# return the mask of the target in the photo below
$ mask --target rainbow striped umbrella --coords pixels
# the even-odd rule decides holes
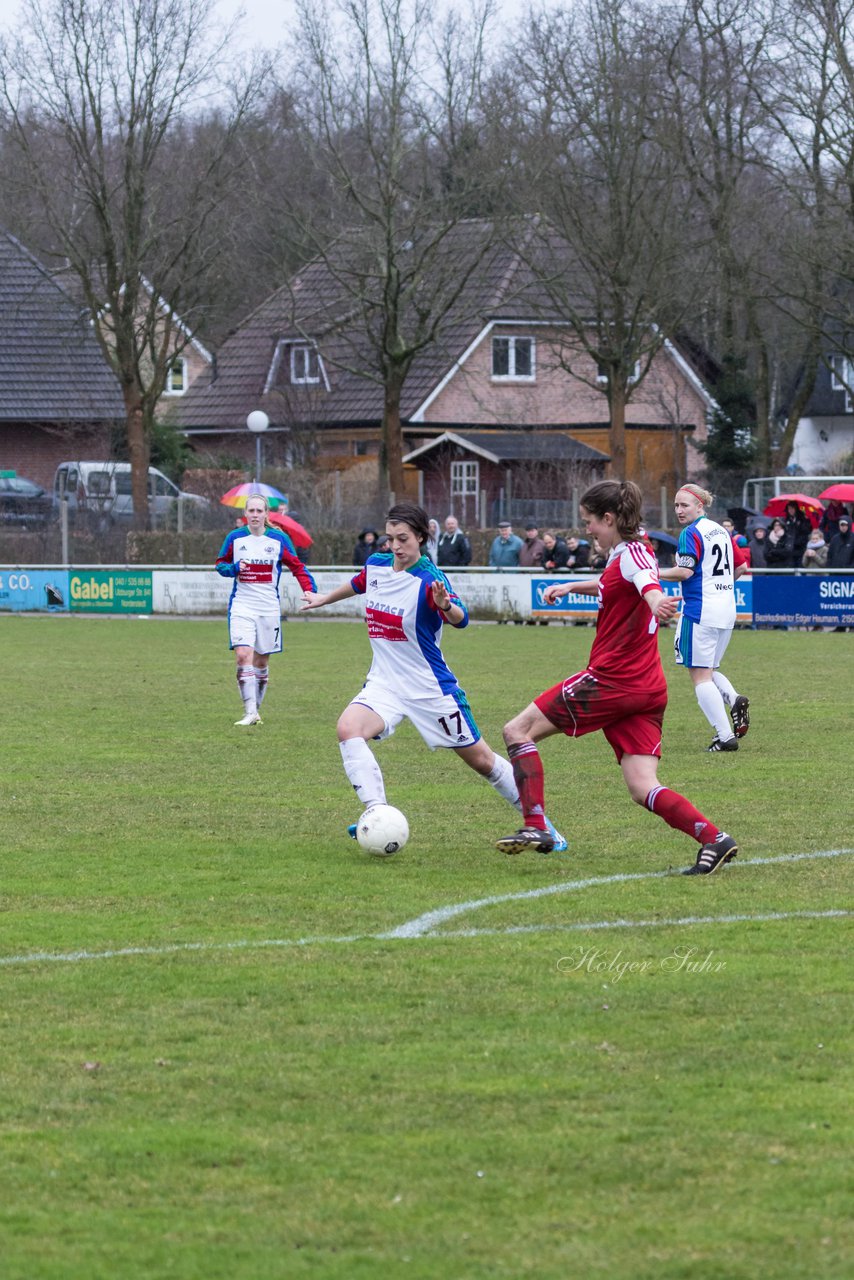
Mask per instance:
[[[250,482],[238,485],[229,490],[220,500],[221,504],[233,508],[244,509],[249,497],[260,496],[267,498],[272,510],[280,502],[287,502],[287,496],[274,487],[259,482]]]

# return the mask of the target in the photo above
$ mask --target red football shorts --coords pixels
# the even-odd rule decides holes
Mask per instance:
[[[590,672],[585,670],[568,678],[536,698],[534,703],[545,717],[567,736],[578,737],[601,729],[612,747],[619,763],[625,753],[660,757],[663,719],[667,701],[667,689],[647,690],[629,689],[603,684]]]

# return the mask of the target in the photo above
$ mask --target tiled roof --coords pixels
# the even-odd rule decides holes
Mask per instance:
[[[511,431],[473,431],[463,430],[446,433],[409,454],[405,460],[409,461],[449,442],[490,455],[498,461],[597,461],[604,462],[610,460],[608,455],[550,426],[539,430],[527,427],[523,430]],[[573,427],[569,426],[563,430],[571,431]]]
[[[327,425],[380,422],[383,408],[383,387],[376,365],[365,331],[380,320],[379,308],[368,297],[358,308],[336,276],[334,260],[313,261],[244,320],[220,348],[213,370],[197,379],[175,411],[179,427],[189,430],[243,428],[248,412],[263,407],[274,427],[299,422]],[[429,301],[431,291],[446,298],[450,288],[462,286],[435,337],[414,359],[405,382],[401,409],[404,421],[409,420],[490,321],[565,322],[548,286],[548,275],[569,272],[568,249],[533,219],[523,223],[517,240],[492,242],[492,224],[476,219],[460,223],[444,240],[432,273],[418,285]],[[309,338],[315,341],[323,362],[327,382],[317,387],[266,392],[266,385],[278,342],[298,342]],[[350,276],[361,249],[358,240],[351,239],[336,246]],[[577,308],[584,308],[581,299],[569,299]],[[376,279],[369,267],[365,279]]]
[[[7,233],[0,232],[0,421],[65,422],[99,422],[125,419],[125,409],[118,380],[107,364],[95,336],[89,316],[49,275],[16,239]]]
[[[212,375],[199,378],[177,409],[182,428],[242,428],[249,411],[262,406],[275,427],[296,419],[326,424],[379,421],[383,411],[382,378],[368,374],[375,362],[365,333],[372,320],[379,320],[379,311],[368,302],[355,315],[355,306],[336,279],[334,264],[316,259],[252,313],[221,346]],[[405,384],[402,413],[408,419],[499,308],[530,310],[517,301],[516,280],[523,266],[516,249],[505,243],[489,244],[492,227],[480,220],[461,223],[447,239],[441,253],[461,265],[457,274],[436,268],[437,283],[423,286],[438,293],[458,285],[461,276],[470,275],[435,338],[413,361]],[[280,393],[265,394],[265,385],[278,342],[298,341],[307,336],[317,341],[329,386],[298,393],[291,389],[288,404]],[[340,247],[341,254],[359,252],[352,240]]]

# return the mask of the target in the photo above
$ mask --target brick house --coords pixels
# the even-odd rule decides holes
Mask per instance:
[[[404,388],[401,407],[410,497],[420,493],[438,509],[465,496],[469,508],[473,485],[478,494],[476,520],[489,522],[503,487],[520,494],[536,470],[544,499],[554,490],[565,491],[568,476],[599,476],[608,464],[609,419],[604,380],[538,285],[524,258],[512,244],[493,245],[432,343],[415,360]],[[312,262],[252,313],[223,344],[211,369],[192,386],[177,409],[176,421],[197,451],[236,453],[250,461],[255,444],[245,426],[248,413],[261,408],[271,421],[263,442],[267,465],[301,465],[309,454],[312,465],[341,471],[380,453],[383,385],[370,375],[370,353],[356,321],[349,318],[333,273],[322,260]],[[664,342],[629,402],[626,414],[627,470],[655,493],[662,484],[671,490],[703,467],[693,441],[704,441],[713,401],[691,360],[671,342]],[[457,229],[459,237],[484,237],[484,224],[474,220]],[[502,437],[491,451],[482,438],[491,431]],[[473,450],[461,442],[479,438]]]
[[[13,471],[50,489],[57,463],[72,457],[109,457],[115,424],[124,421],[125,411],[119,383],[103,356],[89,314],[50,275],[12,235],[0,231],[0,469]]]

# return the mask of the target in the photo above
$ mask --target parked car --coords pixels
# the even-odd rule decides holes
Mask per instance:
[[[85,513],[96,527],[105,528],[114,523],[131,523],[134,514],[131,490],[131,468],[129,463],[106,461],[61,462],[55,473],[53,494],[56,505],[66,499],[70,518],[74,518],[80,513]],[[185,515],[199,514],[211,505],[204,497],[182,491],[157,468],[149,467],[149,508],[152,525],[162,524],[175,510],[179,499],[184,505]]]
[[[0,525],[30,529],[43,528],[53,516],[53,505],[50,493],[37,484],[12,472],[0,472]]]

